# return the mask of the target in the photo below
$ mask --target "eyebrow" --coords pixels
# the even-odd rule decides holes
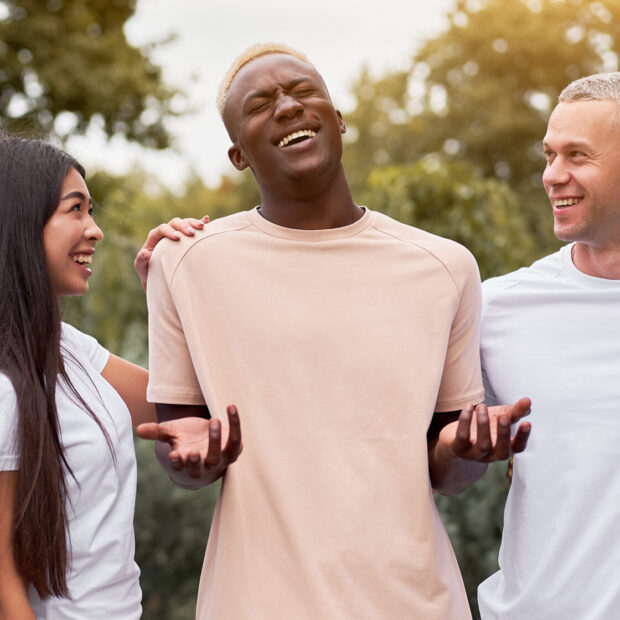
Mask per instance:
[[[572,141],[562,145],[563,148],[577,148],[588,147],[589,145],[587,141]],[[544,139],[542,143],[544,147],[548,147],[549,143],[546,141]]]
[[[82,202],[87,202],[86,195],[79,191],[74,191],[67,194],[61,198],[61,201],[63,201],[75,198],[79,198]],[[91,206],[93,203],[92,198],[89,197],[88,202]]]
[[[261,98],[270,97],[275,89],[267,90],[257,90],[250,93],[245,97],[244,102],[250,101],[252,99],[257,98]],[[312,77],[306,76],[304,77],[296,78],[288,82],[284,87],[287,92],[291,90],[300,84],[304,82],[310,82]]]

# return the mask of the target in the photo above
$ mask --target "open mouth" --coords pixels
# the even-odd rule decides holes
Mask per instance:
[[[84,255],[80,254],[72,256],[72,260],[82,267],[90,270],[92,262],[92,255]]]
[[[316,136],[317,132],[311,129],[303,129],[291,133],[283,137],[278,144],[278,147],[285,147],[300,143],[312,138]]]
[[[566,208],[572,206],[581,202],[582,198],[565,198],[567,199],[553,200],[552,204],[554,208],[561,209]]]

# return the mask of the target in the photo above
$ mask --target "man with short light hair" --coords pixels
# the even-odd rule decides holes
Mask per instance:
[[[228,155],[237,170],[251,169],[260,188],[260,206],[216,220],[190,240],[156,246],[148,283],[150,364],[149,398],[156,402],[164,440],[169,441],[175,419],[189,415],[213,416],[207,459],[179,472],[163,451],[160,458],[173,479],[185,488],[202,486],[225,474],[206,553],[198,600],[197,618],[222,620],[293,619],[298,620],[383,619],[468,620],[471,616],[455,557],[433,501],[433,489],[449,494],[462,490],[482,474],[489,463],[525,449],[530,425],[525,421],[511,439],[510,424],[528,413],[529,399],[493,409],[472,406],[483,398],[478,355],[479,277],[474,259],[463,246],[400,223],[353,202],[341,160],[345,124],[316,68],[286,47],[269,45],[249,50],[233,66],[220,92],[220,111],[232,142]],[[220,448],[221,421],[230,402],[238,406],[243,422],[244,451],[235,463]]]
[[[551,203],[556,237],[570,243],[557,252],[538,261],[528,268],[484,282],[481,357],[487,402],[503,401],[526,386],[534,403],[532,421],[536,428],[525,453],[515,456],[512,483],[507,501],[500,558],[500,570],[479,586],[479,602],[483,620],[522,620],[526,618],[550,620],[617,620],[620,616],[620,374],[620,108],[620,73],[596,74],[574,82],[565,88],[550,118],[543,144],[547,165],[542,179]]]

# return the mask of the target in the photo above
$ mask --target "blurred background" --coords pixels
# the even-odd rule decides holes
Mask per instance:
[[[51,140],[68,150],[88,167],[88,183],[106,239],[98,249],[89,295],[66,303],[65,317],[112,351],[146,366],[146,300],[131,264],[149,229],[175,215],[218,217],[254,206],[260,198],[251,175],[236,172],[227,161],[228,140],[213,102],[220,79],[236,54],[257,41],[282,41],[305,52],[322,73],[347,123],[344,163],[356,201],[406,222],[462,243],[476,255],[483,278],[504,274],[556,249],[550,210],[540,181],[544,164],[540,143],[549,114],[562,87],[577,77],[600,71],[617,70],[620,47],[620,2],[613,0],[387,0],[376,6],[349,1],[316,0],[310,12],[280,0],[0,0],[0,129]],[[197,585],[217,487],[189,493],[173,486],[159,469],[149,444],[137,440],[139,479],[136,519],[137,560],[142,570],[145,620],[193,619]],[[473,488],[457,497],[436,497],[459,560],[476,619],[476,585],[495,569],[506,492],[505,465],[497,465]]]

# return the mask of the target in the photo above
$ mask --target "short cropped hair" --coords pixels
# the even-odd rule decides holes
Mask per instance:
[[[610,72],[590,75],[574,81],[562,90],[559,96],[559,102],[590,101],[613,101],[620,104],[620,72]]]
[[[257,58],[270,54],[286,54],[298,59],[314,67],[314,66],[304,54],[284,44],[272,43],[258,43],[248,48],[234,60],[224,77],[219,88],[216,100],[217,109],[221,116],[223,117],[225,107],[231,85],[238,72],[245,66]]]

